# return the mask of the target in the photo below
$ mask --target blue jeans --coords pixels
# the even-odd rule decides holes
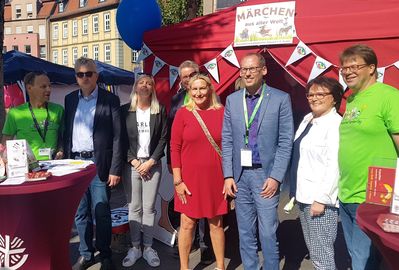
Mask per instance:
[[[355,203],[344,203],[340,201],[339,209],[339,213],[344,234],[344,236],[348,251],[351,257],[352,261],[352,270],[373,270],[378,269],[381,258],[380,254],[377,250],[372,244],[370,239],[359,227],[356,220],[356,212],[359,204]]]
[[[277,207],[279,200],[279,192],[274,197],[267,199],[262,198],[260,195],[266,177],[262,168],[257,169],[244,169],[241,178],[237,183],[238,193],[235,201],[236,205],[236,213],[240,244],[240,252],[243,265],[246,270],[260,269],[258,254],[257,237],[257,228],[259,232],[259,239],[261,244],[264,261],[263,265],[263,269],[272,270],[279,270],[279,254],[276,233],[278,225]]]
[[[109,201],[110,197],[110,190],[105,182],[102,182],[96,174],[83,196],[78,207],[75,217],[75,223],[80,239],[79,251],[81,256],[85,257],[86,259],[90,259],[93,255],[95,251],[93,245],[93,230],[94,218],[96,225],[96,247],[100,252],[101,259],[110,258],[112,253],[110,248],[112,233],[112,225]]]

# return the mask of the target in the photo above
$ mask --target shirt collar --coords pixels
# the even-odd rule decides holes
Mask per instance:
[[[86,100],[96,99],[98,96],[98,87],[97,84],[94,90],[89,96],[85,97],[82,94],[81,90],[79,90],[78,95],[79,98],[82,98]]]
[[[263,87],[263,84],[262,84],[259,89],[254,93],[256,94],[251,95],[245,88],[245,91],[246,95],[245,93],[246,98],[259,98]]]

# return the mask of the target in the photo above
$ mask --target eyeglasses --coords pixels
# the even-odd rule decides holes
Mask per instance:
[[[346,66],[346,67],[344,66],[340,67],[339,72],[342,74],[353,72],[356,72],[361,69],[369,65],[367,64],[359,64],[361,65],[356,65]]]
[[[252,67],[246,68],[242,67],[241,69],[240,67],[240,73],[242,74],[246,74],[248,70],[251,74],[258,72],[257,71],[257,70],[263,68],[261,67]]]
[[[85,77],[90,78],[97,72],[89,71],[87,72],[77,72],[76,75],[78,78],[82,78]]]
[[[306,98],[310,100],[314,98],[314,97],[318,100],[324,99],[326,96],[331,95],[333,94],[331,93],[306,93]]]

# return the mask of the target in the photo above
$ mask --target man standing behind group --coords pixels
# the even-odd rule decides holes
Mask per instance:
[[[359,204],[364,202],[366,198],[366,190],[368,175],[368,167],[380,159],[396,159],[399,151],[399,91],[391,86],[377,82],[377,57],[372,48],[364,45],[355,45],[344,50],[340,57],[340,72],[346,84],[354,92],[347,100],[346,111],[340,126],[340,137],[339,158],[340,178],[338,188],[338,195],[340,202],[339,211],[348,250],[352,259],[352,269],[379,269],[376,251],[367,235],[359,229],[356,219],[356,212]]]
[[[187,91],[189,86],[189,82],[192,75],[199,72],[199,66],[194,62],[190,60],[186,60],[180,64],[179,68],[180,86],[176,94],[172,98],[171,102],[171,106],[168,115],[168,133],[170,137],[172,124],[175,117],[177,111],[184,105],[188,102],[189,98]],[[170,138],[167,144],[167,160],[170,173],[173,173],[170,166],[171,162],[170,157]]]
[[[277,208],[279,200],[279,187],[285,175],[290,160],[294,133],[292,111],[289,94],[264,84],[263,78],[267,73],[264,57],[260,54],[250,53],[241,60],[240,74],[246,88],[233,93],[227,98],[225,110],[222,138],[223,169],[225,180],[224,191],[225,196],[235,197],[237,221],[240,241],[240,253],[244,268],[249,270],[260,269],[256,234],[258,229],[264,260],[263,269],[274,270],[279,268],[279,254],[276,233],[278,225]]]
[[[17,107],[11,109],[7,115],[6,121],[3,130],[3,137],[2,142],[4,145],[6,141],[12,139],[25,139],[30,146],[37,160],[45,160],[53,158],[59,159],[63,157],[62,142],[62,133],[64,109],[60,105],[49,102],[51,90],[50,85],[50,81],[46,73],[38,71],[39,72],[31,72],[25,75],[24,80],[25,87],[29,97],[29,101]]]
[[[65,134],[64,139],[65,145],[64,149],[66,158],[85,159],[93,160],[97,168],[97,174],[90,184],[79,205],[75,218],[75,222],[80,239],[79,251],[81,256],[78,262],[80,269],[86,269],[94,264],[93,229],[93,221],[96,220],[96,247],[100,252],[101,270],[113,269],[110,248],[112,233],[111,215],[109,202],[110,196],[110,189],[119,183],[120,179],[122,162],[122,153],[120,135],[121,130],[120,107],[120,102],[118,97],[97,86],[98,75],[95,62],[90,58],[80,57],[75,64],[76,79],[80,89],[68,94],[65,98]]]

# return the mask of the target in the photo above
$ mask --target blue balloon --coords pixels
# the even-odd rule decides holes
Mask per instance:
[[[160,28],[162,19],[160,9],[156,0],[124,0],[121,1],[117,10],[116,19],[118,30],[123,40],[131,49],[136,50],[140,50],[142,46],[143,40],[143,36],[144,32],[150,30]]]

